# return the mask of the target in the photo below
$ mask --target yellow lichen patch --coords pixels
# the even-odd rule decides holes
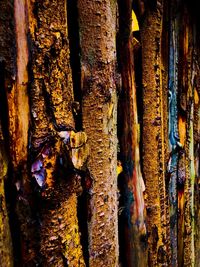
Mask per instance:
[[[195,87],[194,94],[194,103],[197,104],[199,103],[199,96],[196,88]]]
[[[139,31],[139,26],[137,18],[135,13],[132,9],[132,31]]]
[[[123,170],[122,164],[121,161],[118,160],[117,163],[117,175],[119,175]]]
[[[180,142],[183,146],[185,142],[186,130],[186,122],[185,118],[180,116],[178,122],[179,133],[180,141]]]
[[[78,224],[77,213],[77,198],[75,193],[74,192],[64,204],[66,207],[65,206],[66,213],[64,213],[64,217],[63,219],[66,224],[65,232],[62,232],[61,239],[61,241],[63,245],[63,254],[67,260],[69,266],[74,267],[80,266],[81,267],[85,266],[85,265],[82,253],[82,248],[80,244],[80,237]]]
[[[111,118],[113,111],[114,106],[112,102],[109,106],[108,113],[108,118]]]
[[[85,132],[77,132],[77,133],[73,131],[71,131],[70,136],[70,144],[71,148],[77,148],[83,146],[87,141],[87,134],[86,136]]]
[[[75,168],[78,169],[83,169],[87,160],[89,152],[89,148],[87,144],[87,134],[86,136],[85,132],[79,132],[75,133],[74,131],[71,131],[70,136],[70,140],[71,154],[72,162]]]
[[[78,266],[83,267],[85,266],[80,239],[78,220],[77,213],[77,193],[70,191],[68,185],[66,188],[64,183],[61,190],[59,187],[59,192],[54,186],[54,195],[51,199],[49,203],[53,204],[56,208],[47,209],[45,205],[43,208],[42,226],[41,233],[41,253],[44,258],[43,264],[46,266],[58,267],[65,266],[76,267]]]

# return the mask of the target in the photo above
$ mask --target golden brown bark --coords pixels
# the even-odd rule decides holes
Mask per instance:
[[[88,265],[92,267],[111,266],[199,266],[200,256],[200,182],[200,146],[199,142],[200,128],[200,74],[199,21],[194,0],[192,9],[187,1],[177,0],[166,1],[162,0],[118,0],[118,11],[116,1],[104,0],[78,0],[79,18],[71,8],[67,11],[66,0],[0,0],[0,267],[14,266],[84,266]],[[78,40],[70,53],[77,54],[70,58],[68,22],[74,16],[70,24],[79,19],[81,57],[79,62]],[[141,34],[131,34],[131,20],[132,4],[139,18]],[[141,58],[134,66],[135,58],[141,37]],[[116,65],[116,34],[119,34],[118,67],[119,71]],[[83,199],[86,203],[81,203],[79,208],[79,197],[82,192],[82,183],[86,188]],[[81,103],[74,102],[73,84],[79,87],[80,82],[82,91],[75,87],[76,97]],[[118,70],[122,76],[122,91],[116,91],[120,86]],[[77,31],[70,39],[78,36],[78,29],[73,25],[71,30]],[[84,212],[88,214],[87,223],[81,220]],[[140,170],[140,146],[143,150],[141,165]],[[118,246],[118,231],[123,237]],[[117,92],[120,98],[117,112]],[[76,126],[86,132],[77,132]],[[138,122],[138,114],[141,119],[141,128]],[[71,59],[73,69],[73,79],[70,64]],[[141,74],[137,63],[142,65]],[[140,144],[140,131],[142,135],[142,144]],[[84,232],[81,240],[80,228]],[[143,194],[146,186],[145,203]],[[74,0],[73,9],[78,4]],[[79,63],[81,63],[81,75],[79,71]],[[81,111],[78,115],[75,107]],[[139,88],[142,81],[144,88]],[[120,189],[118,193],[117,178]],[[117,164],[117,153],[120,160]],[[78,123],[74,119],[75,112]],[[120,203],[118,211],[118,195]],[[118,213],[120,221],[118,226]]]
[[[45,265],[56,266],[85,266],[82,252],[77,215],[77,195],[80,190],[80,175],[76,176],[73,168],[76,167],[76,160],[73,158],[76,147],[72,148],[73,143],[75,146],[77,141],[81,135],[76,138],[74,131],[74,121],[72,111],[73,96],[72,77],[69,59],[69,45],[67,29],[67,16],[66,1],[28,1],[28,10],[29,26],[31,42],[31,53],[32,57],[31,64],[32,79],[30,95],[32,120],[32,129],[31,134],[32,152],[37,156],[33,158],[31,171],[34,183],[39,194],[41,228],[40,243],[41,262]],[[78,143],[78,147],[84,145]]]
[[[28,82],[28,73],[27,69],[28,61],[28,55],[27,32],[27,25],[25,5],[25,1],[21,1],[15,0],[14,3],[15,32],[16,44],[16,77],[14,78],[15,82],[14,82],[12,87],[9,91],[7,95],[8,103],[9,127],[10,139],[10,150],[13,164],[14,168],[18,168],[20,164],[23,165],[27,160],[28,148],[28,139],[29,117],[29,102],[27,86]]]
[[[163,1],[155,1],[151,3],[148,1],[145,7],[145,13],[141,27],[142,54],[143,78],[143,161],[143,167],[147,198],[147,220],[148,242],[148,262],[149,266],[168,266],[170,261],[168,246],[167,228],[165,227],[170,223],[167,219],[166,203],[165,180],[166,167],[165,142],[164,138],[166,135],[163,128],[167,127],[166,115],[164,115],[163,104],[167,102],[166,94],[163,94],[162,81],[162,57],[161,44],[163,13]]]
[[[90,201],[91,216],[88,220],[89,234],[89,256],[90,266],[118,266],[118,240],[117,209],[118,205],[117,194],[117,174],[116,170],[117,164],[117,147],[116,124],[117,97],[116,94],[116,43],[115,39],[116,31],[116,1],[88,1],[79,0],[78,3],[80,26],[81,60],[82,76],[82,90],[83,98],[82,102],[83,120],[83,128],[87,135],[90,148],[90,154],[87,167],[92,181]]]

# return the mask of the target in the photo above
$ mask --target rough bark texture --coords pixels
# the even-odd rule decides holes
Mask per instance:
[[[129,0],[76,0],[0,0],[0,267],[63,266],[75,267],[82,266],[98,267],[187,266],[199,267],[200,257],[200,62],[200,23],[197,3],[193,0],[137,0],[133,1]],[[131,25],[132,7],[138,16],[140,30],[132,34]],[[118,48],[116,57],[116,43]]]
[[[163,1],[155,1],[151,3],[147,1],[142,25],[141,26],[142,54],[143,74],[143,158],[143,168],[146,187],[147,199],[147,220],[148,242],[148,262],[149,266],[168,266],[170,262],[170,255],[167,246],[168,242],[167,227],[169,223],[166,209],[165,176],[166,170],[165,161],[166,163],[164,132],[164,128],[167,127],[166,116],[163,115],[163,103],[168,100],[164,98],[162,83],[162,79],[161,72],[162,68],[161,53],[161,46],[163,7]]]
[[[31,168],[32,176],[34,180],[36,190],[39,194],[41,229],[41,247],[40,251],[42,258],[42,264],[53,266],[85,266],[80,243],[80,239],[77,215],[77,194],[80,190],[80,176],[75,174],[74,168],[83,166],[76,166],[76,152],[73,151],[84,145],[85,140],[81,140],[81,134],[77,136],[74,130],[74,121],[72,111],[73,94],[72,79],[69,57],[69,46],[67,30],[67,16],[66,1],[29,1],[28,5],[29,13],[29,25],[31,45],[31,70],[32,78],[30,96],[32,120],[31,140],[33,152],[37,156],[32,158],[33,163]]]
[[[90,190],[91,196],[90,202],[91,216],[88,220],[89,234],[89,256],[90,266],[118,266],[118,235],[117,212],[118,203],[117,196],[117,174],[116,170],[117,162],[116,109],[117,111],[116,80],[116,19],[116,2],[107,0],[102,2],[97,0],[93,1],[85,1],[79,0],[78,5],[79,10],[80,28],[81,58],[83,101],[82,99],[83,122],[83,128],[87,135],[90,148],[90,155],[87,166],[92,182],[92,186]]]

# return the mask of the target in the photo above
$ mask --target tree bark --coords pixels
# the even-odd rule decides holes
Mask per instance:
[[[95,267],[108,266],[115,267],[151,266],[199,266],[200,256],[200,182],[199,142],[200,128],[200,30],[198,7],[195,1],[166,0],[114,0],[78,0],[74,1],[66,0],[0,0],[0,267],[19,266],[68,266],[72,267],[85,266]],[[139,31],[132,33],[131,24],[132,7],[136,13],[139,23]]]
[[[117,137],[116,126],[117,106],[116,83],[116,2],[107,0],[102,2],[97,0],[93,1],[86,1],[78,0],[80,27],[81,61],[82,77],[82,96],[83,128],[87,135],[90,148],[90,155],[87,166],[92,182],[90,201],[91,216],[88,220],[89,236],[89,256],[90,266],[118,266],[118,226],[117,211],[118,207],[117,192]]]
[[[32,119],[31,132],[31,139],[30,160],[32,163],[31,169],[32,177],[31,186],[34,190],[34,197],[37,202],[36,207],[37,216],[36,220],[40,222],[37,226],[38,239],[40,239],[39,248],[39,253],[34,251],[27,260],[26,264],[30,264],[39,263],[44,265],[57,266],[64,266],[67,264],[71,266],[85,266],[80,242],[80,238],[77,214],[77,196],[80,192],[80,177],[74,169],[75,160],[71,159],[74,155],[72,143],[83,142],[75,132],[73,114],[72,115],[73,92],[71,71],[69,59],[69,44],[67,32],[67,16],[66,1],[58,1],[27,1],[27,9],[29,26],[30,50],[31,58],[30,65],[31,85],[30,92],[31,114]],[[28,250],[25,255],[30,254]]]
[[[165,180],[166,170],[165,161],[166,163],[165,144],[165,134],[164,130],[167,126],[167,122],[163,103],[167,103],[166,94],[163,94],[162,79],[162,54],[161,45],[163,14],[163,1],[147,1],[143,17],[143,21],[140,27],[141,31],[142,52],[143,100],[143,169],[146,188],[147,200],[147,220],[148,242],[148,262],[149,266],[168,266],[170,263],[170,252],[168,248],[168,243],[167,228],[169,224],[167,212],[167,207],[166,194],[165,190],[166,186]]]

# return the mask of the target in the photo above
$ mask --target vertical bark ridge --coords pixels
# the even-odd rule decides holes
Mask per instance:
[[[163,1],[163,22],[162,26],[161,49],[161,74],[162,84],[161,88],[162,100],[162,129],[163,139],[162,143],[163,151],[163,164],[164,168],[163,175],[164,181],[165,181],[163,185],[165,189],[163,194],[164,198],[163,200],[163,204],[165,203],[163,210],[163,218],[166,217],[166,224],[163,219],[163,226],[166,230],[165,240],[166,248],[168,255],[169,259],[171,259],[171,255],[170,232],[170,220],[169,199],[169,192],[168,188],[169,178],[169,173],[167,168],[169,160],[170,149],[169,140],[169,105],[168,101],[169,94],[168,90],[169,70],[169,41],[170,43],[169,37],[170,33],[169,28],[169,9],[170,5],[169,5],[168,1]]]
[[[27,86],[28,82],[28,73],[27,69],[28,61],[28,56],[27,33],[27,29],[26,10],[25,1],[19,1],[15,0],[14,3],[15,32],[16,46],[16,74],[15,81],[11,90],[7,93],[8,99],[8,105],[9,125],[11,152],[12,162],[15,168],[27,161],[27,155],[29,119],[29,102]]]
[[[115,80],[116,64],[116,43],[115,39],[116,21],[116,1],[111,1],[107,0],[102,2],[97,0],[93,1],[85,1],[79,0],[78,4],[80,24],[81,61],[83,98],[82,102],[83,122],[83,128],[87,135],[90,148],[90,154],[87,167],[92,181],[90,207],[92,212],[88,222],[89,232],[89,254],[90,266],[118,266],[118,235],[117,212],[118,201],[117,198],[117,153],[116,120],[117,101]]]
[[[184,266],[194,266],[194,205],[194,181],[195,177],[194,160],[194,99],[194,79],[195,75],[194,56],[194,33],[191,25],[191,21],[188,17],[188,14],[186,14],[187,23],[186,24],[188,28],[188,38],[184,41],[186,41],[186,46],[188,47],[188,51],[186,59],[186,68],[185,72],[186,76],[186,108],[187,112],[186,119],[186,141],[185,145],[186,155],[186,179],[184,192],[185,196],[185,213],[184,211],[185,218],[184,223],[185,221],[184,242]]]
[[[166,160],[164,155],[165,149],[165,145],[163,140],[165,135],[164,130],[166,123],[165,117],[162,110],[163,106],[166,101],[163,97],[167,95],[162,93],[162,78],[161,73],[162,69],[161,54],[162,56],[161,46],[163,6],[163,1],[156,1],[152,4],[148,3],[145,8],[144,19],[141,26],[142,52],[143,74],[143,107],[144,111],[143,116],[143,167],[147,198],[147,217],[148,243],[149,247],[148,252],[148,264],[152,266],[168,266],[170,260],[168,248],[168,241],[166,225],[168,225],[166,207],[165,180],[165,175],[166,169],[165,164]]]

